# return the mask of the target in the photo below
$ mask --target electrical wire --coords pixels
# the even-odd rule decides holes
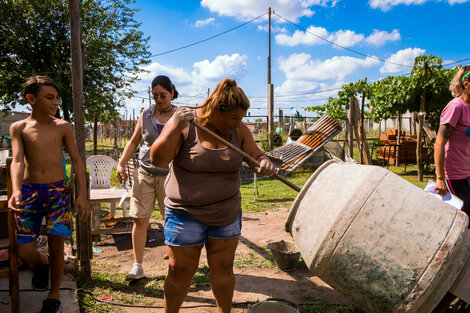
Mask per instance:
[[[371,58],[382,62],[398,66],[413,68],[413,66],[396,63],[381,59],[380,58],[368,55],[352,49],[338,44],[332,41],[315,34],[315,33],[309,31],[303,27],[274,12],[275,15],[296,27],[312,35],[333,45],[349,51],[365,57],[367,58]]]
[[[86,294],[93,300],[97,303],[125,307],[139,308],[154,309],[160,309],[165,307],[163,306],[137,305],[120,303],[112,302],[107,301],[96,298],[92,292],[79,288],[74,291],[75,298],[77,298],[78,302],[84,306],[91,306],[91,304],[87,303],[83,300],[79,294],[80,293]],[[305,303],[297,304],[288,300],[279,298],[268,298],[263,301],[278,301],[285,302],[298,309],[299,306],[307,306],[324,305],[324,302],[312,303]],[[234,307],[242,307],[254,304],[261,303],[258,301],[247,301],[243,302],[233,302],[232,305]],[[185,309],[205,307],[216,307],[216,304],[201,304],[197,305],[193,305],[181,306],[181,309]],[[335,306],[350,306],[347,304],[335,304]]]
[[[217,34],[212,36],[195,42],[178,48],[173,49],[163,52],[155,54],[150,56],[150,58],[163,55],[177,51],[190,47],[215,38],[235,30],[244,26],[262,17],[267,14],[269,13],[267,12],[264,13],[248,21],[237,26]]]

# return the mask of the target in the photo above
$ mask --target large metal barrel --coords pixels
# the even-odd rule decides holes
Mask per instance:
[[[469,254],[469,244],[464,235],[468,224],[468,218],[465,214],[385,169],[378,167],[328,161],[315,172],[300,192],[291,209],[286,225],[310,270],[364,311],[370,313],[404,312],[411,313],[430,313],[453,283]]]

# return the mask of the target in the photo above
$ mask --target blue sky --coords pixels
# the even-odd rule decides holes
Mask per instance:
[[[137,109],[148,105],[147,90],[153,77],[160,74],[170,76],[180,95],[175,104],[199,104],[204,101],[208,88],[212,90],[222,78],[234,78],[251,100],[250,115],[266,115],[268,36],[267,27],[269,6],[276,13],[272,15],[272,80],[275,90],[274,104],[276,113],[279,107],[289,116],[297,110],[306,117],[313,114],[302,111],[305,107],[324,104],[329,96],[335,96],[341,85],[367,77],[368,81],[374,81],[389,75],[403,75],[410,72],[414,57],[422,54],[440,56],[445,64],[470,58],[468,39],[470,0],[271,0],[194,0],[164,1],[136,0],[132,7],[141,9],[134,18],[142,23],[141,30],[150,38],[151,64],[144,68],[150,72],[140,75],[140,79],[132,88],[140,93],[126,102],[127,110]],[[202,43],[170,53],[158,55],[208,38],[236,27],[261,15],[263,16],[234,30]],[[468,64],[470,59],[461,63]]]

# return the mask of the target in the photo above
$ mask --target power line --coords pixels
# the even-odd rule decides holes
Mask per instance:
[[[155,54],[150,56],[151,58],[154,57],[164,55],[170,53],[190,47],[198,44],[215,38],[232,31],[235,30],[260,18],[267,14],[269,12],[266,12],[248,21],[237,26],[217,34],[207,38],[195,42],[181,47],[169,50],[161,53]]]
[[[328,89],[317,91],[303,93],[295,94],[276,95],[275,96],[276,98],[289,97],[293,97],[305,95],[316,94],[332,91],[339,90],[343,88],[334,88],[332,89]],[[258,96],[252,96],[248,98],[266,98],[268,97]]]
[[[466,58],[466,59],[461,60],[450,63],[443,65],[442,65],[443,67],[459,63],[465,61],[470,60],[470,58]]]
[[[395,63],[372,56],[363,53],[338,44],[320,36],[315,34],[314,33],[309,31],[301,26],[293,22],[274,12],[275,16],[276,15],[287,22],[304,31],[316,37],[329,43],[333,45],[349,51],[365,57],[375,59],[384,63],[405,67],[412,68],[413,66]]]

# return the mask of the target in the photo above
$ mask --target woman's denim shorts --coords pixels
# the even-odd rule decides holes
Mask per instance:
[[[228,239],[240,236],[242,223],[241,220],[241,212],[236,221],[229,225],[225,226],[210,226],[195,220],[190,214],[183,210],[166,208],[165,207],[165,214],[164,228],[165,240],[165,244],[171,246],[196,246],[205,244],[208,237],[219,239]]]

